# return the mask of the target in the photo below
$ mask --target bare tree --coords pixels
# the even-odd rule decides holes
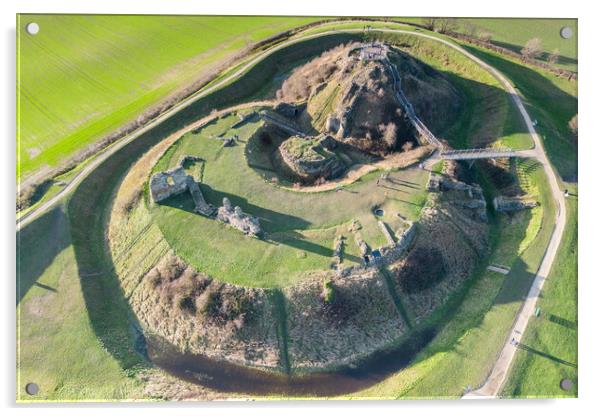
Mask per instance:
[[[444,34],[448,34],[452,32],[457,30],[458,26],[458,22],[456,18],[440,18],[442,19],[438,19],[438,29],[437,31]]]
[[[393,122],[389,122],[391,123],[388,123],[385,129],[383,134],[383,138],[389,149],[393,149],[395,146],[397,142],[397,127]]]
[[[432,31],[435,29],[437,21],[437,18],[433,17],[426,17],[428,18],[423,18],[422,21],[423,25],[428,29]]]
[[[468,36],[475,38],[477,34],[477,27],[473,22],[469,20],[465,20],[463,24],[464,29],[464,33]]]
[[[541,55],[543,51],[542,42],[541,38],[531,38],[526,42],[524,47],[521,49],[521,53],[524,58],[529,58],[531,59],[536,58]]]
[[[548,63],[553,65],[557,63],[559,58],[559,50],[560,49],[556,48],[548,55],[547,59]]]
[[[482,41],[487,43],[491,42],[492,37],[492,33],[491,32],[483,31],[478,33],[478,39]]]
[[[409,141],[407,141],[402,145],[402,149],[404,152],[408,152],[408,151],[412,150],[414,145],[413,142]]]

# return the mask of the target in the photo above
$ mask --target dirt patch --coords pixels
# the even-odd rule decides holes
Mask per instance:
[[[185,381],[169,375],[157,369],[150,369],[136,376],[144,385],[142,397],[159,400],[178,401],[224,400],[232,397],[231,394],[216,391],[203,386]]]

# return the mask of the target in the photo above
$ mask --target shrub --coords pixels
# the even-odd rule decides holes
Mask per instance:
[[[539,38],[531,38],[526,42],[524,47],[521,50],[521,55],[525,58],[529,59],[533,59],[539,57],[543,53],[543,49],[542,40]]]
[[[383,138],[386,144],[389,149],[394,149],[396,145],[397,141],[397,127],[393,122],[389,122],[391,123],[388,123],[385,129],[383,136]]]
[[[321,294],[322,300],[323,298],[324,303],[329,304],[333,304],[335,299],[335,291],[332,280],[325,280],[323,284],[323,290]]]
[[[248,323],[255,317],[256,313],[253,303],[255,293],[251,290],[220,285],[220,286],[212,288],[206,296],[200,309],[203,314],[217,324],[224,325],[234,321],[236,327],[240,329],[243,323]]]
[[[572,132],[575,137],[575,139],[578,135],[578,114],[575,114],[568,123],[570,131]]]
[[[183,296],[178,299],[177,305],[179,309],[186,313],[193,315],[196,314],[196,306],[195,301],[191,295],[186,295],[188,296]]]

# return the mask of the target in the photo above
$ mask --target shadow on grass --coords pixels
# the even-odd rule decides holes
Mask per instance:
[[[557,363],[565,365],[570,367],[577,368],[577,365],[568,361],[562,359],[547,353],[535,349],[525,344],[520,343],[515,346],[519,349],[525,350],[529,353],[548,359]]]
[[[204,198],[210,203],[215,206],[221,206],[223,198],[227,197],[234,206],[240,206],[244,212],[259,218],[261,226],[265,233],[261,239],[268,243],[287,245],[297,249],[309,252],[326,257],[331,257],[333,253],[332,247],[326,247],[308,240],[304,235],[296,230],[308,228],[310,223],[303,219],[298,217],[278,212],[251,204],[247,199],[233,194],[219,191],[212,188],[205,184],[200,184]],[[160,202],[159,204],[173,208],[183,210],[194,215],[201,215],[194,212],[194,205],[192,199],[187,193],[183,193]]]
[[[418,183],[411,181],[404,180],[402,179],[390,177],[386,180],[394,184],[402,186],[409,187],[415,189],[421,189],[421,187]]]
[[[126,300],[106,245],[105,227],[111,205],[112,187],[120,177],[109,167],[120,159],[114,160],[109,159],[106,166],[94,175],[85,179],[69,201],[67,212],[70,223],[72,239],[83,296],[92,328],[103,346],[114,356],[124,370],[146,365],[146,345],[137,319]]]
[[[564,181],[573,182],[577,180],[577,145],[568,126],[570,120],[577,112],[577,98],[557,87],[551,80],[544,76],[540,72],[501,56],[469,45],[462,45],[466,50],[495,67],[511,80],[530,105],[528,109],[532,114],[530,115],[539,121],[537,130],[544,133],[547,138],[543,138],[546,153]]]
[[[491,43],[504,48],[520,54],[523,47],[522,45],[518,45],[510,43],[500,41],[492,40]],[[578,61],[577,59],[569,57],[563,55],[559,55],[557,64],[562,65],[577,65]],[[548,57],[549,59],[550,53],[549,52],[545,52],[536,60],[543,62],[548,62]]]
[[[71,244],[67,219],[61,206],[57,206],[23,228],[16,235],[17,257],[17,295],[16,299],[18,304],[33,285],[56,292],[56,289],[38,282],[39,278],[61,252]]]
[[[35,281],[34,286],[39,287],[43,289],[47,290],[51,292],[57,293],[58,292],[56,288],[50,287],[52,286],[46,285]]]
[[[545,314],[546,318],[551,322],[564,327],[568,329],[576,330],[577,328],[577,323],[558,316],[553,314]]]
[[[301,233],[294,231],[289,231],[284,233],[272,234],[267,235],[266,240],[285,245],[301,250],[316,254],[325,257],[332,257],[333,253],[333,248],[322,246],[306,239]]]
[[[303,218],[279,212],[252,204],[246,198],[230,193],[218,190],[204,183],[200,183],[199,185],[204,198],[209,203],[216,207],[223,206],[223,198],[228,198],[233,206],[240,206],[243,211],[248,214],[259,218],[262,229],[268,233],[285,232],[302,229],[307,229],[311,224]],[[169,198],[158,204],[194,213],[194,204],[191,197],[187,192],[182,194]],[[194,215],[200,215],[195,213]]]
[[[361,258],[355,255],[347,253],[343,248],[342,256],[341,260],[344,261],[354,262],[355,263],[359,265],[364,263],[364,260]]]
[[[378,184],[377,186],[383,188],[398,192],[405,193],[410,193],[410,192],[400,187],[395,187],[382,184]]]

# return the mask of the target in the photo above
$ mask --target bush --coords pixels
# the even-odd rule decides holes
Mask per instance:
[[[323,290],[321,294],[324,303],[329,304],[333,304],[335,299],[335,291],[332,280],[325,280],[323,286]]]
[[[203,304],[200,309],[202,313],[206,315],[206,317],[219,324],[224,325],[230,322],[235,322],[237,328],[241,328],[243,323],[248,323],[255,317],[256,313],[253,305],[254,295],[254,291],[245,289],[221,285],[218,287],[212,288],[206,297]]]
[[[194,299],[189,295],[185,296],[180,297],[177,303],[179,309],[183,311],[192,315],[196,314],[196,305]]]

